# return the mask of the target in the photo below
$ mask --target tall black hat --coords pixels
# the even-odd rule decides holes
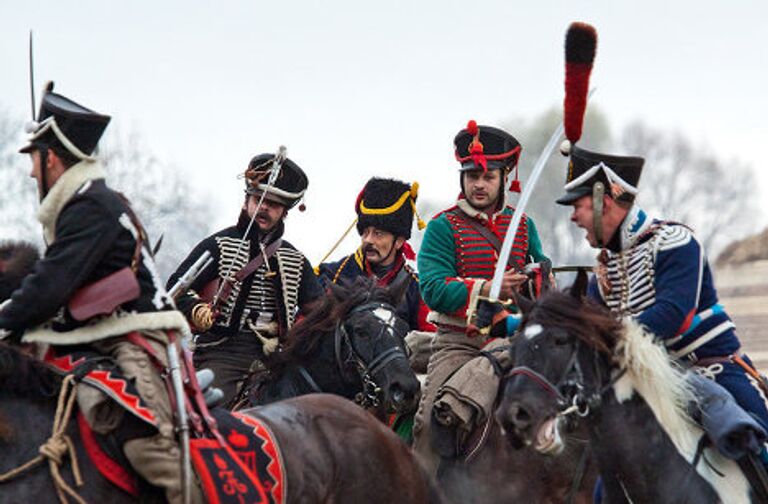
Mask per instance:
[[[308,178],[302,169],[292,160],[285,158],[279,166],[279,172],[273,184],[269,185],[269,179],[275,167],[275,154],[265,153],[252,158],[245,173],[246,194],[257,194],[266,193],[265,198],[291,208],[297,204],[303,197],[308,186]]]
[[[61,147],[78,160],[92,160],[92,155],[111,118],[93,111],[59,94],[52,92],[54,83],[50,82],[45,87],[37,120],[29,124],[27,130],[31,135],[29,139],[29,144],[19,150],[23,153],[28,153],[40,148]]]
[[[486,170],[491,169],[497,169],[510,170],[517,167],[522,148],[518,140],[508,133],[498,128],[477,124],[474,120],[470,120],[466,128],[461,130],[454,139],[455,157],[460,163],[460,171],[480,169]],[[511,190],[519,193],[519,183],[516,170]]]
[[[366,227],[372,226],[390,232],[396,236],[410,238],[414,212],[417,216],[415,204],[418,194],[418,183],[408,184],[399,180],[373,177],[367,182],[357,199],[355,205],[355,210],[358,215],[356,227],[361,235]],[[423,229],[423,222],[419,219],[419,228]]]
[[[590,195],[601,200],[603,194],[628,202],[633,202],[638,191],[637,187],[644,162],[643,158],[611,155],[593,152],[577,147],[576,142],[581,138],[583,122],[587,102],[590,76],[596,51],[597,35],[595,28],[588,24],[575,22],[570,25],[566,35],[565,48],[566,69],[564,111],[564,124],[567,140],[561,149],[563,155],[570,155],[566,173],[565,194],[555,201],[560,204],[569,205],[581,197]],[[602,218],[599,214],[597,220]]]
[[[606,193],[619,200],[630,202],[634,201],[638,191],[637,187],[641,175],[644,159],[640,157],[620,156],[603,154],[589,151],[573,145],[570,149],[570,156],[564,189],[566,193],[555,201],[562,205],[570,205],[576,200],[584,196],[593,194],[594,184],[601,183]]]

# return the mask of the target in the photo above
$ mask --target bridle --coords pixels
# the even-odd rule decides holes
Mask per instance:
[[[603,397],[626,372],[626,368],[622,368],[605,384],[595,389],[590,390],[586,387],[584,375],[578,356],[582,346],[581,340],[576,339],[561,378],[554,384],[540,373],[526,366],[516,366],[509,371],[505,379],[509,379],[518,375],[529,379],[541,387],[549,395],[554,398],[557,404],[557,411],[556,416],[566,418],[574,414],[584,419],[599,409],[603,401]],[[599,353],[593,349],[593,374],[598,385],[603,382],[599,358]]]
[[[355,402],[364,408],[375,407],[381,404],[383,390],[376,380],[376,374],[393,361],[399,359],[408,359],[401,346],[395,345],[375,356],[368,362],[363,358],[350,337],[345,325],[348,319],[358,313],[383,309],[390,313],[390,318],[380,324],[380,328],[374,340],[378,340],[386,330],[393,330],[395,320],[397,316],[393,306],[384,302],[371,301],[362,304],[350,310],[345,317],[337,322],[334,334],[334,349],[336,364],[344,380],[350,382],[345,371],[350,364],[355,367],[363,384],[363,391],[355,395]],[[323,392],[310,375],[304,366],[299,366],[299,372],[315,392]]]

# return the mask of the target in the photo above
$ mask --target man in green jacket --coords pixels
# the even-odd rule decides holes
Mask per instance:
[[[421,294],[431,311],[429,320],[437,325],[438,329],[428,367],[428,373],[414,427],[414,448],[434,474],[441,458],[456,456],[463,438],[472,427],[449,411],[439,411],[442,387],[460,368],[477,357],[490,340],[489,336],[480,334],[474,324],[478,300],[488,295],[499,251],[515,209],[506,204],[506,184],[509,173],[517,167],[521,149],[519,142],[505,131],[470,121],[466,129],[461,130],[454,139],[456,157],[460,164],[460,178],[461,192],[455,205],[439,213],[428,224],[418,257]],[[530,263],[550,262],[542,251],[540,240],[533,221],[526,216],[519,225],[503,282],[500,298],[513,300],[524,291],[528,293]],[[473,415],[476,422],[488,416],[488,411],[478,411]],[[497,381],[492,379],[486,384],[476,384],[480,388],[497,387]],[[516,171],[511,190],[520,191]],[[449,439],[437,439],[449,431]]]

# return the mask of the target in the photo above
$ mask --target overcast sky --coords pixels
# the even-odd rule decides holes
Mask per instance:
[[[599,30],[598,54],[591,83],[599,89],[594,99],[616,129],[638,117],[651,126],[679,131],[726,159],[751,163],[759,178],[760,195],[768,192],[768,172],[763,161],[768,137],[768,60],[765,39],[768,28],[767,1],[526,1],[354,1],[210,2],[133,0],[129,2],[0,1],[0,109],[26,119],[30,115],[27,69],[27,32],[35,32],[37,93],[45,80],[56,80],[56,90],[115,119],[112,127],[139,133],[148,149],[165,162],[189,174],[200,196],[216,201],[221,211],[210,218],[217,228],[234,222],[242,196],[237,176],[253,155],[287,145],[289,156],[305,169],[310,179],[306,213],[289,215],[288,237],[315,262],[352,220],[354,199],[366,179],[375,174],[419,181],[424,199],[448,201],[459,191],[451,138],[472,118],[485,125],[536,115],[563,100],[563,36],[570,21],[588,21]],[[768,223],[768,199],[763,203],[761,215],[747,216],[759,231]],[[355,246],[347,241],[344,252]]]

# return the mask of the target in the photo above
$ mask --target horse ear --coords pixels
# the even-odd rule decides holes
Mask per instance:
[[[35,264],[39,259],[39,253],[36,247],[32,243],[21,241],[2,241],[0,244],[0,302],[10,297],[12,292],[19,288],[24,278],[32,272]]]
[[[398,306],[403,299],[410,285],[411,275],[405,270],[405,274],[398,275],[394,282],[389,285],[388,290],[388,295],[393,306]]]
[[[586,296],[588,284],[589,280],[587,272],[585,268],[579,268],[577,272],[576,278],[573,284],[569,289],[569,294],[576,299],[580,299]]]
[[[534,308],[535,302],[523,295],[517,295],[516,303],[522,314],[527,314]]]

